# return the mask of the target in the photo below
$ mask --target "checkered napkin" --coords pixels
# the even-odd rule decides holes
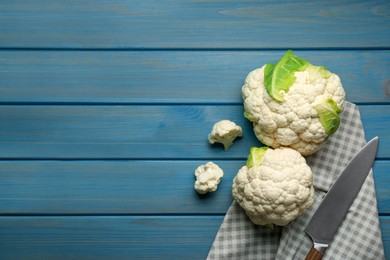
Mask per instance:
[[[235,201],[231,205],[218,232],[207,259],[279,259],[283,260],[296,259],[304,259],[312,246],[311,238],[303,231],[326,193],[350,160],[366,142],[359,111],[356,105],[346,102],[345,108],[341,115],[341,123],[337,132],[331,137],[320,151],[306,158],[308,164],[311,168],[314,176],[313,182],[316,192],[315,201],[311,209],[284,227],[276,227],[272,229],[266,227],[254,225]],[[346,260],[351,259],[378,260],[385,259],[379,223],[373,175],[371,171],[360,192],[351,207],[346,217],[322,259],[339,259]]]

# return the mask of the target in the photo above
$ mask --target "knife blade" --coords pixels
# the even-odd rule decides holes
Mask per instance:
[[[311,238],[314,244],[307,256],[306,260],[322,259],[323,255],[333,238],[346,215],[351,205],[360,191],[361,187],[366,179],[374,162],[378,147],[378,137],[375,137],[370,141],[353,157],[327,193],[306,227],[305,231]]]

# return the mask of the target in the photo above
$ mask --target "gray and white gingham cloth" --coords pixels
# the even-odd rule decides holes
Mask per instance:
[[[346,102],[344,111],[340,114],[341,122],[339,129],[334,135],[330,137],[324,147],[316,154],[306,157],[307,163],[311,167],[314,177],[313,182],[316,192],[315,204],[305,213],[284,227],[276,227],[272,229],[266,227],[254,225],[249,219],[239,205],[235,202],[230,206],[208,255],[207,260],[220,259],[275,259],[279,260],[304,259],[312,246],[311,238],[303,231],[326,193],[350,160],[364,145],[366,141],[358,107],[352,103]],[[363,186],[329,247],[326,251],[323,259],[361,260],[378,260],[385,259],[378,214],[373,175],[371,171]]]

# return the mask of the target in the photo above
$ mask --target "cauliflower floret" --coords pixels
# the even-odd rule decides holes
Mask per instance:
[[[233,197],[244,210],[253,223],[259,225],[274,225],[284,226],[308,209],[314,201],[314,188],[312,184],[312,173],[303,156],[296,151],[290,148],[284,148],[270,149],[264,148],[252,148],[246,165],[239,170],[233,181]]]
[[[329,116],[337,117],[336,123],[339,119],[337,114],[344,109],[345,92],[342,86],[340,79],[336,74],[326,71],[329,75],[325,77],[318,76],[316,73],[320,67],[310,65],[304,71],[297,71],[293,74],[295,78],[295,82],[289,87],[288,91],[281,90],[280,94],[283,100],[277,100],[270,96],[266,89],[265,82],[265,73],[266,65],[249,73],[242,88],[242,96],[244,101],[245,115],[253,124],[253,128],[256,136],[263,144],[276,148],[282,146],[290,147],[298,151],[304,156],[312,154],[319,150],[323,145],[329,136],[337,129],[338,124],[331,129],[326,129],[323,123],[330,122]],[[327,116],[322,121],[321,115]],[[329,113],[333,109],[337,112]],[[325,112],[321,114],[321,110]]]
[[[215,123],[212,129],[212,130],[208,136],[208,139],[211,144],[214,144],[215,142],[222,143],[224,147],[225,151],[226,150],[232,145],[234,140],[238,137],[242,137],[242,128],[235,123],[231,121],[227,120],[222,120],[216,123]]]
[[[194,186],[195,190],[200,194],[205,194],[209,192],[213,192],[217,190],[218,184],[220,183],[221,179],[223,176],[223,171],[219,166],[212,162],[209,162],[205,164],[200,166],[196,169],[194,174],[196,178],[196,180]]]

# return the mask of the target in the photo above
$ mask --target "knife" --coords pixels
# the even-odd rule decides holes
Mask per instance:
[[[378,146],[378,137],[375,137],[370,141],[354,156],[329,190],[304,231],[310,236],[313,241],[313,246],[306,257],[306,260],[318,260],[322,258],[327,248],[332,240],[348,211],[355,198],[359,192],[374,162]]]

